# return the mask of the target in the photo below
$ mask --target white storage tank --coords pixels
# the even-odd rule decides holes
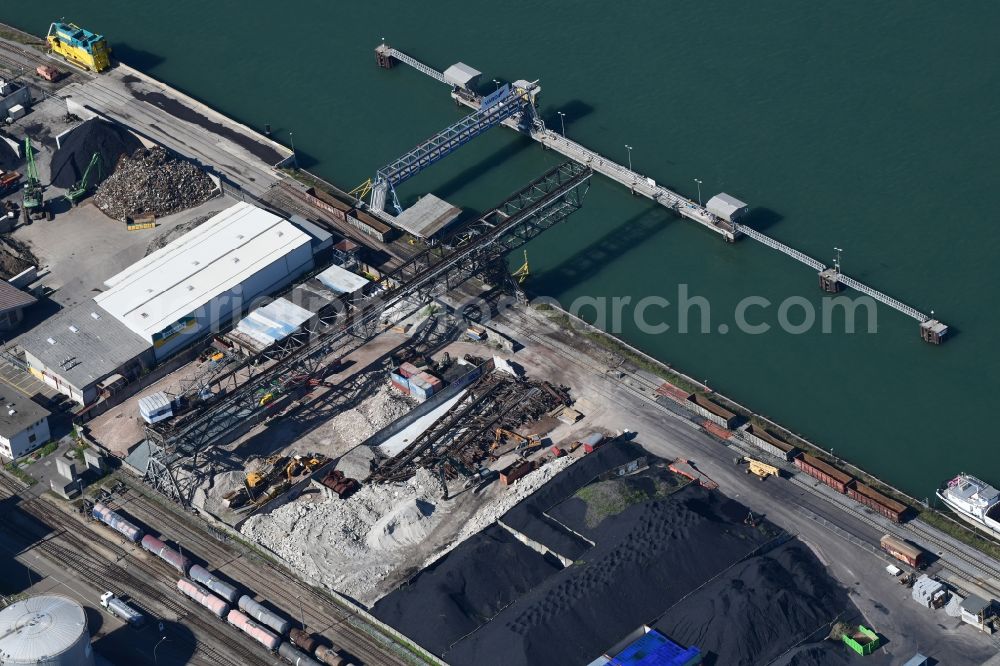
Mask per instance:
[[[84,609],[76,602],[66,597],[53,595],[32,597],[15,603],[0,612],[0,662],[3,666],[16,665],[55,666],[94,666],[94,659]]]

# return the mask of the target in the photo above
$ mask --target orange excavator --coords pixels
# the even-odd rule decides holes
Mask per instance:
[[[490,453],[497,456],[512,452],[526,452],[541,446],[543,441],[537,435],[525,436],[515,432],[501,428],[496,428],[494,442],[490,445]]]

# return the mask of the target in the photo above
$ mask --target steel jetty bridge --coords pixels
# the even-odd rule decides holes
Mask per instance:
[[[914,319],[919,323],[921,337],[928,342],[939,345],[948,336],[948,326],[929,315],[843,273],[838,259],[830,266],[757,230],[739,222],[739,212],[745,212],[745,203],[733,201],[744,208],[731,216],[718,213],[659,184],[654,180],[549,129],[535,113],[534,100],[540,90],[536,82],[518,81],[500,88],[494,93],[484,96],[473,90],[481,73],[459,62],[443,73],[382,42],[375,50],[377,65],[387,69],[401,62],[452,88],[451,95],[455,102],[473,109],[473,114],[421,144],[430,147],[413,151],[393,163],[398,170],[400,161],[412,160],[416,166],[406,172],[412,175],[489,128],[499,124],[529,136],[546,148],[555,151],[628,188],[634,195],[643,196],[719,235],[729,243],[744,236],[782,253],[816,271],[821,289],[829,293],[836,293],[847,287],[862,293]],[[379,192],[376,178],[373,212],[384,215],[385,189],[396,183],[389,183]],[[519,102],[521,106],[513,113],[510,105]],[[497,113],[496,107],[506,108],[505,113]],[[425,154],[429,149],[434,158],[428,159]],[[492,122],[483,119],[493,116]]]

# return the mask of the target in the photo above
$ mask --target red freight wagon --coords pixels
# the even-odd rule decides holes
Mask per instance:
[[[864,484],[856,481],[847,491],[848,496],[860,503],[874,510],[894,522],[901,522],[901,516],[907,508],[905,505],[884,495]]]
[[[887,534],[881,538],[880,543],[882,550],[899,560],[906,563],[915,568],[921,567],[923,563],[923,551],[909,543]]]
[[[794,461],[796,465],[800,470],[817,479],[841,493],[845,493],[847,489],[847,485],[854,479],[851,476],[838,470],[824,462],[808,454],[802,453]]]

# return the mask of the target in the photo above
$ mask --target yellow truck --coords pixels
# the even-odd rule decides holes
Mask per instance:
[[[104,36],[96,34],[73,24],[60,21],[51,23],[47,36],[48,47],[52,53],[60,56],[69,62],[84,69],[99,73],[109,68],[111,51]]]

